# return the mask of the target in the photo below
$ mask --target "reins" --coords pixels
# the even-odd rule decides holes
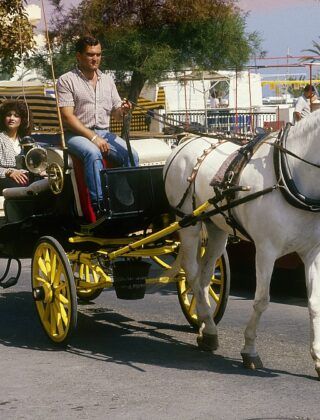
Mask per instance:
[[[320,168],[320,164],[318,164],[308,161],[303,158],[299,156],[282,145],[286,140],[289,132],[292,125],[291,123],[287,123],[284,129],[280,130],[280,131],[277,137],[277,140],[273,143],[266,141],[264,141],[264,143],[274,147],[275,148],[276,148],[283,153],[291,156],[311,166],[318,168]]]
[[[320,164],[317,164],[306,160],[292,152],[276,142],[275,143],[265,142],[265,144],[268,144],[278,149],[282,152],[291,156],[309,165],[318,168],[320,168]]]

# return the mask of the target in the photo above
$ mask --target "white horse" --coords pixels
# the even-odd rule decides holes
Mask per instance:
[[[260,317],[267,307],[270,299],[270,282],[275,260],[283,255],[296,251],[304,262],[311,329],[311,355],[315,362],[315,368],[320,378],[320,214],[299,209],[289,204],[278,187],[274,191],[232,209],[232,214],[254,241],[256,250],[256,288],[252,314],[244,334],[245,341],[241,353],[245,366],[254,369],[263,366],[256,349],[256,334]],[[175,266],[170,274],[174,274],[180,265],[185,271],[187,278],[196,298],[198,319],[202,325],[197,340],[200,347],[213,351],[218,346],[217,329],[212,317],[208,296],[208,288],[216,259],[221,256],[226,246],[228,234],[233,232],[220,214],[207,220],[180,230],[181,247]],[[213,143],[217,143],[216,139],[205,137],[200,137],[186,141],[173,150],[164,167],[166,193],[170,204],[175,208],[182,201],[181,211],[187,215],[193,211],[194,205],[198,206],[214,196],[213,188],[209,185],[211,180],[227,157],[239,147],[231,142],[224,143],[208,154],[199,167],[193,184],[187,194],[185,200],[181,200],[189,185],[188,179],[197,163],[197,158]],[[270,134],[245,167],[241,174],[239,185],[251,186],[251,192],[237,192],[236,199],[277,184],[273,160],[274,145],[269,144],[275,142],[276,134]],[[290,129],[286,145],[287,149],[309,162],[320,165],[320,109],[304,119]],[[292,177],[299,191],[307,197],[320,200],[320,185],[319,181],[320,169],[287,154]],[[205,223],[208,236],[207,248],[204,258],[200,258],[200,236],[202,223]]]

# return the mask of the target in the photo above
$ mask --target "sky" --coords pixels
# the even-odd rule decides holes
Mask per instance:
[[[301,50],[313,48],[313,41],[320,42],[320,0],[240,0],[239,3],[242,9],[250,11],[247,21],[247,27],[249,31],[258,31],[263,39],[262,48],[267,51],[267,56],[284,56],[288,54],[293,56],[306,54]]]
[[[262,48],[267,51],[267,56],[284,56],[288,54],[293,56],[305,54],[302,50],[312,48],[314,41],[320,42],[320,0],[238,0],[240,7],[245,11],[250,11],[246,20],[248,32],[258,31],[263,39]],[[61,0],[66,9],[72,5],[77,4],[81,0]],[[33,3],[41,6],[41,0],[28,0],[28,3]],[[45,8],[49,10],[49,0],[44,0]]]

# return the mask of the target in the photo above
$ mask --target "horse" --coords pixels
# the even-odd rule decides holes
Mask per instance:
[[[315,364],[315,369],[320,379],[320,216],[316,210],[320,210],[316,205],[307,209],[296,206],[289,202],[283,193],[284,187],[280,182],[274,167],[274,155],[277,144],[278,133],[269,133],[262,139],[261,143],[239,175],[239,188],[234,191],[235,201],[256,193],[256,198],[233,207],[230,211],[233,217],[242,228],[242,233],[237,232],[238,236],[246,240],[251,239],[255,245],[256,286],[252,313],[244,333],[244,343],[241,353],[244,366],[253,369],[263,368],[256,346],[257,329],[262,313],[267,309],[270,299],[270,282],[275,260],[288,253],[297,252],[304,264],[311,330],[310,352]],[[198,220],[179,231],[181,244],[177,260],[167,275],[174,276],[182,266],[196,299],[199,324],[198,346],[203,349],[213,351],[218,348],[217,328],[213,319],[208,297],[208,289],[215,262],[224,252],[229,235],[234,233],[235,227],[231,228],[225,215],[215,212],[212,216]],[[240,145],[230,141],[221,142],[218,138],[199,135],[179,144],[171,153],[166,162],[163,173],[167,197],[171,206],[177,210],[179,220],[209,199],[216,200],[219,190],[210,186],[210,181],[230,155],[240,150]],[[291,127],[288,133],[284,150],[291,178],[301,196],[310,198],[311,202],[320,204],[319,170],[320,166],[320,109]],[[207,245],[204,257],[200,258],[201,236],[203,226],[207,232]],[[268,189],[268,193],[259,195],[259,191]]]

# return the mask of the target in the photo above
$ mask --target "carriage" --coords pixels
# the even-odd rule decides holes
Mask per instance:
[[[275,259],[296,251],[304,264],[311,325],[311,353],[317,373],[320,378],[319,268],[320,242],[318,171],[320,167],[318,147],[320,111],[315,111],[313,115],[293,127],[278,133],[261,133],[248,141],[218,134],[185,136],[173,150],[159,139],[138,140],[133,144],[139,155],[141,166],[131,168],[108,168],[108,162],[100,174],[103,187],[106,213],[96,220],[83,179],[83,167],[52,134],[35,133],[33,137],[37,145],[26,143],[25,163],[30,172],[35,174],[35,181],[27,187],[11,188],[3,191],[4,199],[0,230],[1,257],[8,259],[7,267],[0,281],[1,287],[10,287],[16,283],[21,270],[20,258],[32,258],[32,293],[43,330],[54,343],[66,343],[77,326],[77,299],[88,301],[97,298],[104,288],[114,287],[117,297],[123,299],[143,299],[148,284],[176,282],[179,302],[188,322],[200,332],[196,339],[201,350],[213,351],[218,348],[217,324],[223,315],[229,294],[230,271],[225,249],[229,237],[242,237],[254,242],[256,250],[255,262],[257,284],[252,314],[244,334],[245,342],[241,352],[245,368],[256,369],[263,367],[256,348],[256,335],[260,317],[267,307],[270,299],[270,281]],[[18,263],[17,275],[6,280],[13,259]],[[160,274],[154,278],[149,275],[151,265],[160,267]],[[45,169],[47,178],[36,179]]]
[[[31,138],[23,141],[24,158],[22,164],[26,166],[34,181],[27,187],[12,188],[4,190],[1,202],[0,236],[1,257],[7,259],[7,266],[0,282],[3,289],[17,284],[21,269],[20,258],[32,258],[31,287],[36,308],[43,330],[53,343],[66,343],[77,326],[77,301],[91,301],[98,297],[105,288],[114,288],[118,299],[143,299],[147,285],[176,283],[179,303],[187,320],[194,328],[198,328],[195,298],[182,269],[173,279],[166,275],[179,250],[179,241],[175,232],[181,227],[174,222],[171,208],[165,194],[162,174],[164,162],[172,148],[160,138],[139,139],[134,141],[134,147],[139,152],[140,166],[127,168],[111,168],[107,161],[101,174],[106,212],[101,218],[96,219],[85,183],[82,163],[65,148],[61,146],[60,134],[44,131],[35,131]],[[209,292],[215,323],[219,322],[224,312],[228,298],[230,277],[227,255],[223,254],[216,264]],[[12,261],[17,262],[17,274],[8,278]],[[40,179],[39,174],[45,171],[47,176]],[[202,253],[206,253],[204,236]],[[148,273],[157,273],[154,278]],[[45,102],[52,104],[48,97]]]

